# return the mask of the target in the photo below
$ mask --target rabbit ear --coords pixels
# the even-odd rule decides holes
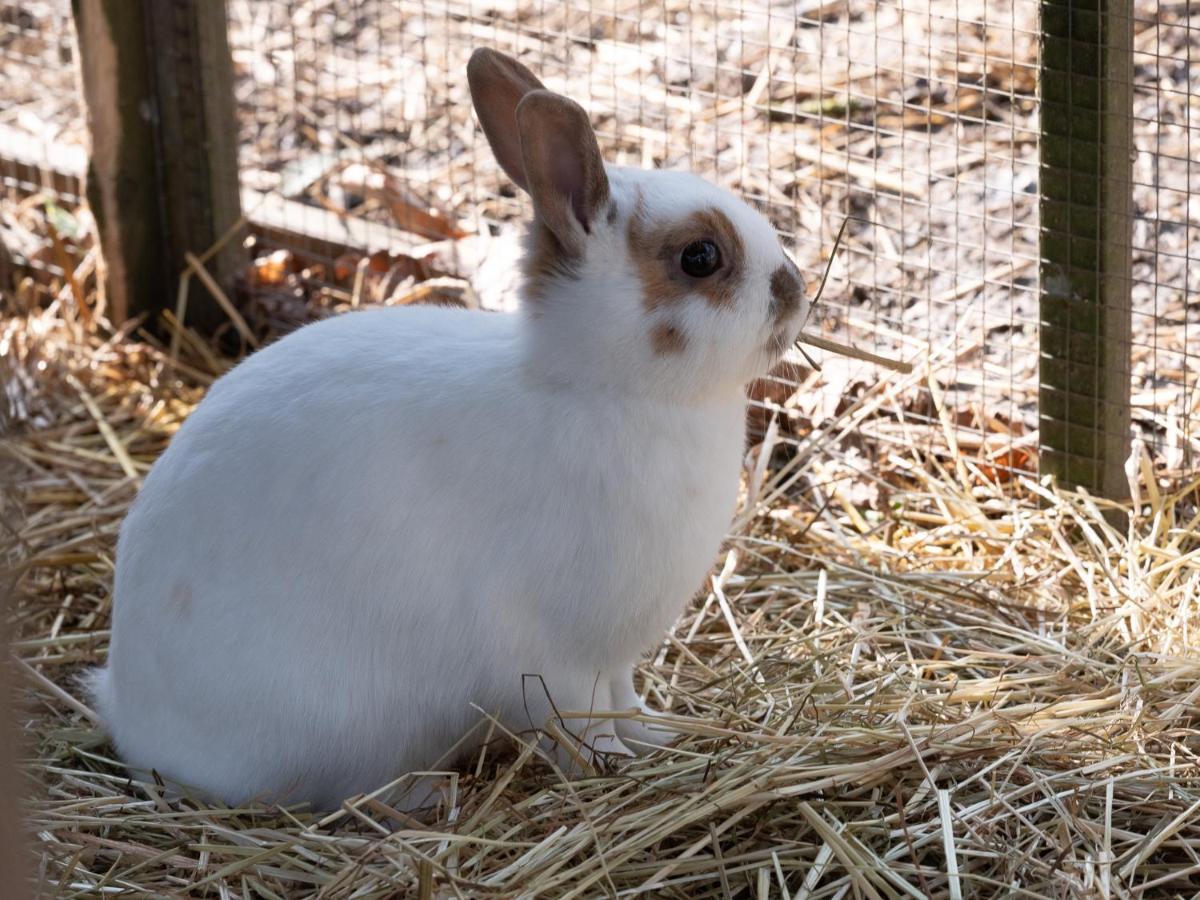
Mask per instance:
[[[609,186],[598,144],[586,112],[575,102],[547,90],[535,90],[525,95],[518,105],[516,112],[524,169],[537,216],[557,238],[564,252],[570,256],[582,256],[584,239],[609,200]]]
[[[507,175],[522,189],[529,190],[523,161],[516,114],[517,106],[525,95],[534,90],[544,90],[544,86],[528,68],[513,58],[488,48],[478,48],[472,55],[467,66],[467,76],[474,107],[497,160]]]

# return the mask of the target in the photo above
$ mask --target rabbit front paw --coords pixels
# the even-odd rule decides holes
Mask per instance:
[[[632,719],[615,719],[614,724],[621,739],[640,755],[648,754],[657,748],[669,745],[678,734],[664,722],[645,722]],[[614,700],[614,710],[634,709],[643,716],[655,718],[664,717],[663,713],[650,709],[633,688],[631,671],[627,671],[611,677],[610,684]]]

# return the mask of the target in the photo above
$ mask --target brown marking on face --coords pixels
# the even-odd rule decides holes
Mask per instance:
[[[795,313],[800,307],[804,292],[804,285],[797,266],[789,258],[773,272],[770,281],[770,288],[774,321],[778,323]]]
[[[656,355],[664,356],[682,353],[686,349],[687,343],[686,338],[679,327],[665,323],[660,323],[654,327],[651,333],[651,343]]]
[[[715,307],[724,309],[733,305],[745,266],[745,248],[740,236],[726,214],[713,206],[696,211],[680,222],[663,225],[652,224],[645,210],[643,198],[639,195],[627,227],[628,252],[636,267],[643,285],[644,303],[649,311],[679,303],[689,295],[699,294]],[[687,245],[697,240],[710,240],[717,244],[723,264],[712,276],[697,279],[685,273],[680,266],[680,254]]]

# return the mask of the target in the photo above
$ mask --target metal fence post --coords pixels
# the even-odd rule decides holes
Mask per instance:
[[[240,219],[235,107],[224,3],[205,0],[72,0],[92,146],[87,179],[88,201],[98,222],[107,272],[106,287],[113,321],[173,306],[186,252],[202,253]],[[187,322],[208,331],[224,319],[220,308],[198,283],[191,288]],[[234,242],[207,264],[220,287],[229,292],[238,264],[238,247]]]
[[[1132,224],[1132,56],[1133,0],[1042,0],[1041,97],[1041,254],[1039,435],[1041,473],[1055,475],[1061,484],[1079,486],[1114,500],[1129,496],[1123,461],[1129,453]]]

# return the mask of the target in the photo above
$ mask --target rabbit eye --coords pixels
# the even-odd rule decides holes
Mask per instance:
[[[702,278],[710,276],[720,268],[722,263],[720,251],[716,244],[707,240],[699,240],[688,244],[683,250],[680,257],[680,265],[683,272],[691,277]]]

